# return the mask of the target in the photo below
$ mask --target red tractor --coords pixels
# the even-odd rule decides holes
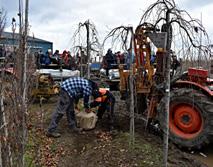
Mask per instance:
[[[189,68],[188,71],[180,75],[174,76],[171,78],[170,87],[171,94],[170,92],[169,137],[171,141],[182,147],[193,148],[200,148],[213,140],[213,80],[207,77],[209,76],[208,71],[203,69]],[[136,92],[135,93],[135,106],[136,111],[145,117],[149,125],[157,123],[162,131],[165,129],[165,93],[164,95],[165,89],[164,87],[165,83],[165,73],[166,53],[163,49],[159,48],[156,54],[155,62],[151,61],[152,57],[151,52],[151,39],[155,36],[159,36],[160,32],[156,32],[150,24],[142,24],[137,27],[134,36],[134,44],[135,62],[133,68],[134,84]],[[130,71],[124,70],[122,66],[120,66],[120,89],[121,95],[127,99],[127,103],[129,103],[129,79]]]
[[[169,122],[170,134],[170,138],[172,141],[180,146],[191,148],[200,148],[205,145],[209,143],[213,138],[213,120],[213,80],[207,78],[208,76],[208,71],[194,68],[189,68],[187,73],[174,80],[171,84],[170,105]],[[162,128],[164,127],[164,110],[165,112],[164,103],[164,97],[162,97],[158,105],[158,119]]]

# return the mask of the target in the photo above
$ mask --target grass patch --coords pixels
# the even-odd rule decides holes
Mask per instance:
[[[132,158],[139,166],[144,167],[159,167],[162,162],[162,152],[161,148],[157,147],[144,139],[145,138],[141,138],[141,136],[137,134],[135,136],[135,141],[134,146],[130,145],[129,146],[130,134],[128,133],[119,133],[115,138],[113,142],[116,144],[118,148],[122,150],[123,149],[128,150],[126,151],[129,155],[131,160]]]

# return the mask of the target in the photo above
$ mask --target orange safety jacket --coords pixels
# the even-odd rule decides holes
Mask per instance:
[[[101,96],[98,97],[94,100],[97,102],[105,102],[107,98],[107,91],[109,91],[105,88],[99,88],[99,92]]]

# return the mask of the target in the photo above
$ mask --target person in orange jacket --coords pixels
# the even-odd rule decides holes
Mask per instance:
[[[98,115],[98,120],[101,120],[105,111],[107,111],[108,116],[109,120],[109,129],[110,131],[114,129],[114,112],[115,98],[111,92],[108,89],[104,88],[99,88],[94,94],[94,100],[91,104],[90,102],[90,108],[91,108],[99,106],[98,108],[97,117]]]

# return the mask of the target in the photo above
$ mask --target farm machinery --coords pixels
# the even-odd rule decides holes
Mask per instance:
[[[213,80],[207,77],[209,76],[208,70],[192,68],[188,68],[187,72],[171,77],[170,84],[170,97],[169,120],[169,137],[171,141],[181,147],[193,148],[198,149],[212,141],[213,137]],[[167,111],[165,108],[165,80],[166,60],[167,52],[162,48],[157,48],[154,62],[151,61],[152,55],[151,47],[154,42],[151,40],[160,35],[160,30],[157,31],[151,24],[144,23],[137,27],[134,34],[134,45],[135,61],[132,68],[134,91],[135,112],[143,116],[146,121],[148,126],[158,124],[160,128],[163,132],[165,128],[165,112]],[[130,70],[124,70],[122,64],[119,68],[120,74],[120,89],[121,97],[126,100],[128,106],[130,106]]]
[[[29,92],[28,96],[30,99],[41,98],[49,99],[51,97],[57,94],[58,94],[60,87],[60,82],[70,77],[80,76],[80,71],[76,70],[74,70],[66,69],[64,64],[61,65],[52,63],[48,65],[42,64],[36,69],[35,67],[34,60],[29,59],[27,63],[28,69],[27,74],[29,79],[28,80],[28,92]],[[21,75],[15,67],[14,69],[14,62],[10,63],[9,64],[6,58],[2,58],[1,60],[0,58],[0,83],[2,83],[3,87],[4,90],[10,89],[12,92],[12,87],[15,87],[20,82],[19,78],[21,78]]]
[[[52,74],[44,73],[36,73],[32,75],[29,82],[28,89],[29,94],[28,95],[29,99],[31,100],[39,98],[44,98],[48,99],[53,96],[59,93],[59,84],[58,84],[55,82],[54,81],[51,75]],[[3,76],[2,73],[4,69],[1,69],[0,72],[1,77],[0,78],[0,82],[3,87],[2,86],[3,93],[4,91],[3,95],[5,98],[11,93],[15,94],[14,90],[18,89],[18,83],[19,81],[17,76],[13,69],[12,68],[10,69],[5,69],[4,74]]]
[[[52,74],[46,73],[47,74],[43,73],[39,74],[36,74],[34,77],[34,79],[31,92],[31,96],[35,98],[44,98],[48,99],[53,96],[59,93],[59,85],[55,83],[51,75]]]

